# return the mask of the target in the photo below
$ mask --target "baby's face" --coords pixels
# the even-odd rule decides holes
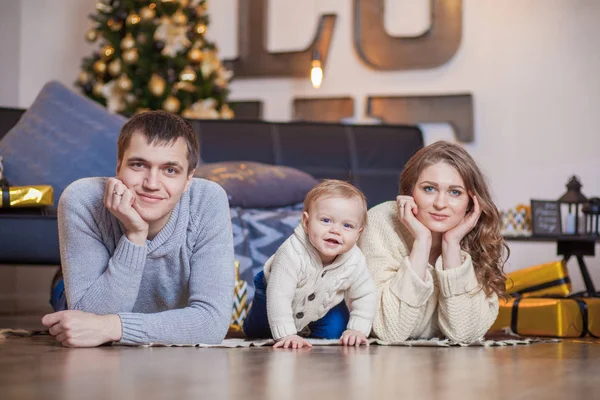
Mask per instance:
[[[350,250],[357,241],[362,231],[363,204],[359,197],[346,198],[340,197],[320,197],[310,205],[308,211],[303,213],[303,223],[311,243],[318,251],[324,265],[330,264],[337,256]]]

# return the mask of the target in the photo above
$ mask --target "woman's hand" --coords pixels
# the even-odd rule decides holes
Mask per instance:
[[[431,242],[431,231],[417,219],[415,215],[418,213],[418,208],[412,196],[405,196],[401,195],[396,197],[396,201],[398,206],[398,217],[400,221],[412,234],[416,241],[423,242]]]
[[[468,213],[464,217],[458,225],[443,234],[443,242],[447,245],[459,245],[462,240],[477,224],[481,214],[481,209],[480,205],[476,196],[469,192],[469,194],[473,201],[473,209]]]

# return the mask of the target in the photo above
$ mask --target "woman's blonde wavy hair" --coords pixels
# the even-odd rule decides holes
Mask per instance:
[[[510,252],[500,232],[501,218],[498,210],[492,201],[485,178],[471,156],[461,146],[448,142],[440,141],[421,149],[408,161],[400,177],[400,194],[412,196],[414,188],[422,171],[429,166],[442,162],[454,167],[459,173],[466,186],[466,190],[473,193],[479,201],[482,212],[477,224],[461,241],[461,247],[471,255],[476,275],[481,286],[487,296],[495,293],[500,297],[506,298],[505,277],[503,269]],[[470,199],[468,211],[472,209],[474,203]]]

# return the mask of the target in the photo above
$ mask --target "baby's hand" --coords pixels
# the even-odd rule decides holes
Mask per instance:
[[[273,346],[275,348],[284,348],[299,349],[305,347],[312,348],[312,344],[305,339],[297,335],[288,335],[278,340]]]
[[[341,339],[342,345],[347,346],[360,346],[362,343],[369,347],[369,343],[365,334],[361,332],[356,330],[348,329],[343,332]]]

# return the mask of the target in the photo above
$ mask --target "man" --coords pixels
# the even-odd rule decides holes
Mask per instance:
[[[134,116],[122,128],[118,142],[117,178],[85,178],[72,183],[64,192],[59,201],[58,218],[61,257],[68,309],[43,316],[42,322],[57,340],[68,347],[89,347],[111,342],[134,344],[157,343],[171,344],[220,343],[226,334],[231,315],[234,280],[233,243],[227,196],[222,188],[215,183],[192,177],[200,157],[198,140],[191,126],[178,116],[160,111],[151,111]]]

